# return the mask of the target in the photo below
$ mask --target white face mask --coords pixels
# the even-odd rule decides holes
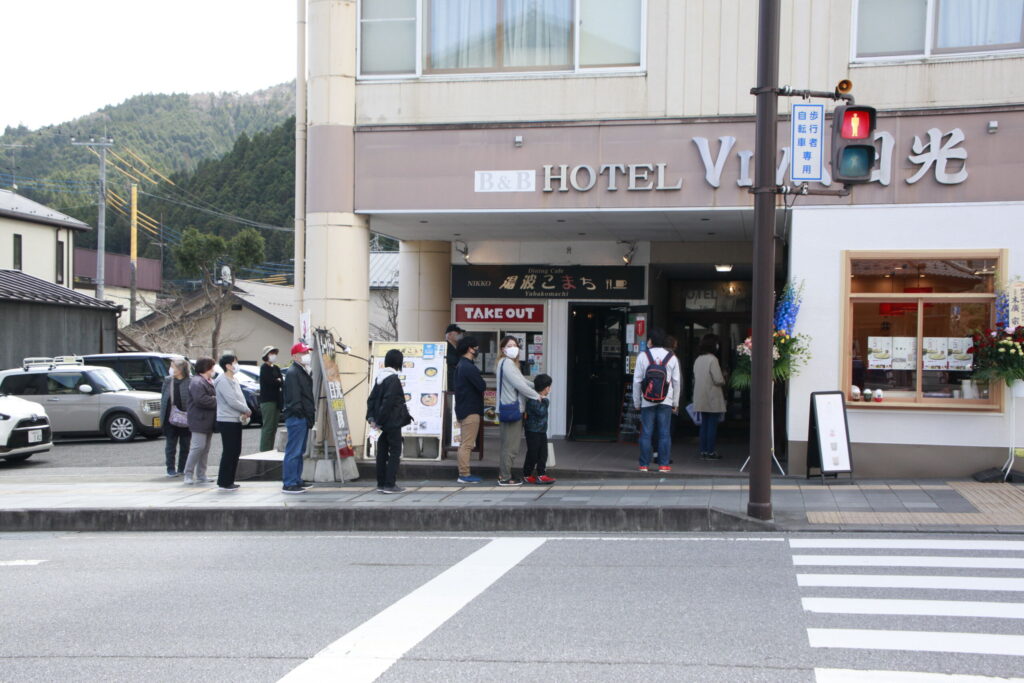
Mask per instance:
[[[514,346],[507,346],[504,350],[505,355],[510,359],[514,359],[518,358],[519,352],[518,347]]]
[[[307,366],[311,364],[311,354],[307,353],[301,356],[301,361],[303,365],[307,365]]]
[[[276,362],[277,358],[277,354],[272,354],[268,355],[267,360],[271,363],[272,363]]]
[[[229,366],[232,373],[237,373],[239,369],[239,367],[238,363],[233,363]]]

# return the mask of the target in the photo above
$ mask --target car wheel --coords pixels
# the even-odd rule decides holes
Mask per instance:
[[[125,413],[115,413],[108,418],[106,422],[105,429],[106,434],[112,441],[119,442],[128,442],[134,439],[138,431],[135,421],[131,416]]]

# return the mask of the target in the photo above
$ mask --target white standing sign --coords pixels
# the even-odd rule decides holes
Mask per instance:
[[[852,461],[846,415],[844,393],[836,391],[812,392],[808,436],[807,476],[811,477],[811,469],[818,469],[822,477],[826,474],[850,473],[852,478]]]
[[[791,179],[794,183],[803,182],[821,182],[823,175],[823,162],[825,117],[823,104],[797,103],[792,105],[791,126],[791,137],[792,159],[790,174]]]

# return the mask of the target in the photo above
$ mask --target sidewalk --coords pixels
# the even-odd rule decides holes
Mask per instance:
[[[646,476],[617,479],[564,478],[552,486],[496,487],[488,483],[467,487],[446,480],[399,480],[408,490],[403,495],[380,495],[366,480],[343,484],[321,484],[301,495],[283,495],[277,481],[245,481],[237,492],[223,492],[212,486],[188,486],[141,468],[122,468],[116,481],[98,479],[95,472],[8,473],[0,482],[0,531],[319,530],[344,531],[530,531],[609,532],[694,531],[840,531],[997,532],[1024,533],[1024,487],[1016,484],[984,484],[971,481],[875,481],[826,485],[813,481],[777,478],[773,482],[774,521],[764,522],[746,517],[747,485],[742,479]]]

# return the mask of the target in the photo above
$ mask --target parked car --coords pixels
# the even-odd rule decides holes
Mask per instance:
[[[161,435],[160,393],[133,390],[115,371],[107,367],[86,365],[82,358],[65,356],[53,358],[26,358],[20,368],[0,372],[0,393],[12,395],[30,401],[37,401],[45,406],[53,435],[70,436],[102,434],[117,442],[132,441],[138,434],[151,439]]]
[[[108,367],[118,373],[130,387],[137,390],[146,391],[160,392],[164,379],[170,372],[171,361],[184,357],[180,355],[154,352],[127,352],[123,353],[93,354],[82,357],[87,365]]]
[[[52,444],[52,433],[46,410],[41,404],[16,397],[0,394],[0,460],[15,461],[24,461],[36,453],[50,451]]]

